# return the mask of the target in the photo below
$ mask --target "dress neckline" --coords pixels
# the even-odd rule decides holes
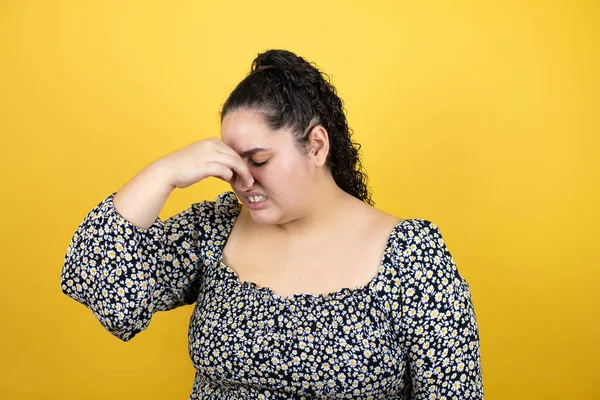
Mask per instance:
[[[242,282],[235,270],[222,261],[223,251],[228,241],[231,232],[235,223],[241,212],[241,206],[234,192],[225,192],[219,198],[227,200],[221,204],[227,204],[232,206],[231,218],[228,222],[226,238],[218,249],[218,253],[217,262],[220,268],[224,271],[231,283],[240,288],[257,293],[274,300],[285,303],[307,302],[310,303],[326,303],[337,302],[349,297],[374,289],[386,274],[386,270],[390,264],[388,261],[391,255],[393,244],[401,225],[406,220],[400,219],[392,229],[387,238],[386,243],[379,265],[377,272],[367,283],[353,287],[355,288],[344,287],[326,294],[321,293],[317,294],[300,292],[289,295],[280,295],[274,292],[272,288],[267,286],[260,286],[253,282],[247,281]]]

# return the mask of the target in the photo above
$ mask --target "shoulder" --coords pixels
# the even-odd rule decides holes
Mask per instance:
[[[240,208],[240,204],[234,192],[223,192],[215,197],[213,200],[204,200],[204,201],[192,204],[191,208],[197,216],[198,215],[202,219],[230,219],[236,217]]]
[[[443,241],[440,229],[437,224],[429,220],[417,218],[415,219],[404,219],[404,230],[409,240],[413,240],[417,243],[423,243],[424,240],[428,239],[427,245],[434,246],[437,244],[443,244]]]
[[[453,304],[458,298],[466,298],[470,295],[468,283],[461,275],[443,238],[440,229],[434,222],[424,219],[404,219],[397,225],[392,240],[390,254],[392,274],[395,278],[391,281],[392,290],[398,297],[394,312],[398,312],[402,303],[402,314],[411,321],[417,321],[412,317],[422,315],[423,309],[444,303]]]
[[[206,200],[192,204],[185,210],[171,217],[165,222],[165,226],[168,232],[177,232],[186,231],[204,233],[212,233],[228,231],[233,223],[239,211],[240,205],[234,192],[223,192],[215,197],[213,200]]]
[[[396,230],[397,244],[406,247],[409,252],[412,252],[418,249],[422,249],[426,248],[430,249],[445,246],[440,229],[434,222],[424,219],[415,218],[417,219],[403,219],[399,222]]]
[[[414,277],[423,277],[431,279],[444,276],[448,278],[457,274],[457,269],[451,254],[442,235],[440,228],[432,221],[416,218],[418,219],[402,219],[396,227],[392,240],[392,244],[394,256],[394,265],[399,275],[407,278]]]
[[[374,243],[378,243],[387,237],[389,238],[390,234],[394,232],[401,220],[401,219],[395,216],[352,197],[352,207],[346,212],[350,217],[348,218],[350,231],[359,233],[363,240],[368,240],[372,239]]]

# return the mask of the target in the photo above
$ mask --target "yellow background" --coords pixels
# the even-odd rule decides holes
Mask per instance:
[[[375,1],[355,2],[299,1],[40,1],[4,0],[0,2],[0,129],[2,141],[2,223],[0,399],[188,399],[194,372],[187,355],[187,326],[192,307],[156,314],[148,330],[127,344],[106,333],[87,309],[60,293],[59,276],[68,241],[87,212],[151,161],[196,140],[219,134],[218,111],[228,94],[245,75],[255,54],[269,48],[287,48],[316,63],[331,76],[345,102],[350,125],[362,147],[377,207],[401,217],[430,219],[440,228],[461,273],[470,283],[480,329],[486,399],[599,399],[599,231],[600,37],[600,4],[596,1]],[[229,187],[213,179],[174,193],[160,215],[164,218]]]

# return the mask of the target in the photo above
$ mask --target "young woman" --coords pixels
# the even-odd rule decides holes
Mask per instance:
[[[340,97],[316,67],[287,50],[270,50],[257,56],[247,77],[235,88],[222,108],[221,138],[203,139],[153,162],[119,190],[102,201],[83,220],[68,248],[60,280],[64,293],[90,308],[106,330],[126,342],[147,327],[154,312],[196,303],[189,326],[189,353],[197,371],[190,399],[483,399],[478,329],[467,282],[460,275],[435,223],[422,219],[398,219],[373,207],[356,144],[352,142]],[[193,205],[164,222],[157,216],[173,189],[184,188],[212,176],[230,182],[233,191]]]

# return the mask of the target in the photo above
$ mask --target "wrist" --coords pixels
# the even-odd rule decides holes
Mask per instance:
[[[164,159],[160,159],[155,161],[147,167],[149,173],[152,177],[152,180],[158,184],[167,194],[174,190],[176,187],[174,183],[172,174],[171,170]]]

